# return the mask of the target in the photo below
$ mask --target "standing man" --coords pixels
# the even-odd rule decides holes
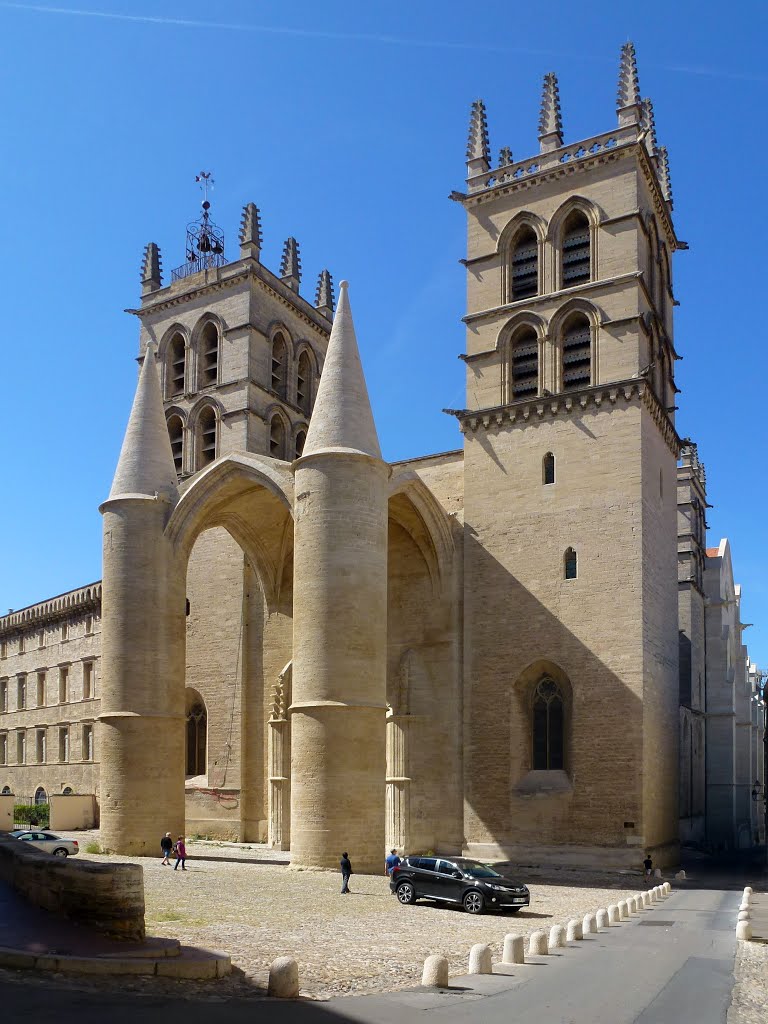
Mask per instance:
[[[179,836],[175,844],[176,856],[176,863],[174,866],[174,871],[178,869],[180,863],[181,865],[182,871],[186,871],[185,863],[186,859],[186,850],[185,841],[183,836]]]
[[[401,858],[397,855],[396,848],[392,848],[385,861],[385,868],[387,876],[391,879],[394,870],[401,862]]]
[[[164,837],[162,837],[160,842],[161,850],[163,854],[163,858],[161,862],[164,865],[170,866],[170,856],[174,845],[171,837],[171,833],[167,832]]]
[[[652,859],[649,853],[647,853],[643,863],[644,869],[645,878],[648,879],[652,878],[653,863]]]
[[[344,852],[340,860],[340,865],[342,876],[342,883],[341,894],[347,894],[351,892],[348,885],[350,874],[351,876],[352,870],[351,863],[347,852]]]

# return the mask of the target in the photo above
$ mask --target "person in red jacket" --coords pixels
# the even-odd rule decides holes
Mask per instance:
[[[176,862],[174,866],[175,871],[181,863],[182,870],[185,871],[186,849],[184,838],[183,836],[179,836],[176,842],[175,846]]]

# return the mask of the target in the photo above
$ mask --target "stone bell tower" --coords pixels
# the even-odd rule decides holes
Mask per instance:
[[[566,144],[556,75],[545,76],[536,155],[518,159],[505,146],[492,167],[485,106],[477,100],[471,112],[465,192],[453,194],[467,214],[466,409],[455,411],[465,437],[465,680],[467,841],[473,853],[634,865],[645,848],[661,863],[674,859],[677,841],[677,776],[676,435],[671,255],[684,246],[674,232],[667,151],[657,145],[652,103],[641,97],[633,45],[621,48],[616,125],[588,138]],[[487,721],[499,723],[489,738]]]

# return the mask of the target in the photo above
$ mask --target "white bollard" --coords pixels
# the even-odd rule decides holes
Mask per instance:
[[[751,924],[747,921],[740,921],[737,923],[736,934],[736,938],[747,941],[751,940],[752,934]]]
[[[625,920],[629,918],[629,910],[628,905],[626,901],[623,900],[618,902],[619,920]]]
[[[548,944],[548,950],[551,954],[555,949],[566,947],[566,931],[564,927],[560,925],[553,925],[550,930]]]
[[[283,998],[297,998],[299,994],[299,988],[298,965],[295,959],[288,957],[279,957],[270,964],[268,986],[268,996]]]
[[[672,890],[671,883],[665,881],[662,886],[663,891],[665,895],[670,895]]]
[[[627,903],[630,916],[638,912],[638,906],[636,897],[633,896],[628,898]]]
[[[588,914],[584,916],[582,924],[582,934],[585,935],[598,933],[598,928],[596,918],[594,914]]]
[[[600,932],[601,929],[610,927],[610,920],[608,911],[604,909],[599,909],[595,917],[596,931]]]
[[[521,964],[525,962],[525,943],[523,935],[513,934],[506,934],[504,941],[502,962],[505,964]]]
[[[738,921],[747,921],[751,918],[748,910],[740,910],[738,914]]]
[[[425,961],[423,971],[421,984],[425,987],[434,987],[447,988],[449,985],[449,969],[448,960],[444,957],[437,955],[431,955]]]
[[[545,955],[548,953],[548,942],[546,933],[542,931],[536,931],[531,934],[529,940],[529,954],[534,956]]]
[[[661,869],[657,868],[655,869],[654,870],[654,877],[658,879],[662,878],[662,874]]]
[[[612,925],[618,924],[620,919],[620,914],[618,906],[614,905],[609,905],[608,909],[608,913],[609,923]]]
[[[583,940],[583,922],[573,919],[567,923],[566,941]]]
[[[642,896],[642,902],[644,907],[647,907],[651,905],[651,900],[650,891],[645,891],[641,894]]]
[[[750,912],[750,904],[743,899],[742,902],[738,908],[739,912],[744,911]]]
[[[744,893],[747,894],[752,895],[753,893],[753,888],[750,886],[746,886],[744,889]]]
[[[470,949],[468,968],[468,974],[492,974],[492,956],[490,946],[483,944],[476,944]]]
[[[682,869],[676,873],[675,878],[677,880],[685,880],[687,876],[685,871],[686,870]]]
[[[656,886],[649,891],[651,903],[656,903],[658,900],[658,892]]]

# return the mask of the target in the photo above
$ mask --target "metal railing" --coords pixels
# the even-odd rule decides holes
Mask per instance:
[[[186,263],[171,271],[171,278],[172,282],[183,279],[199,272],[206,270],[224,266],[228,262],[224,256],[220,254],[208,253]]]

